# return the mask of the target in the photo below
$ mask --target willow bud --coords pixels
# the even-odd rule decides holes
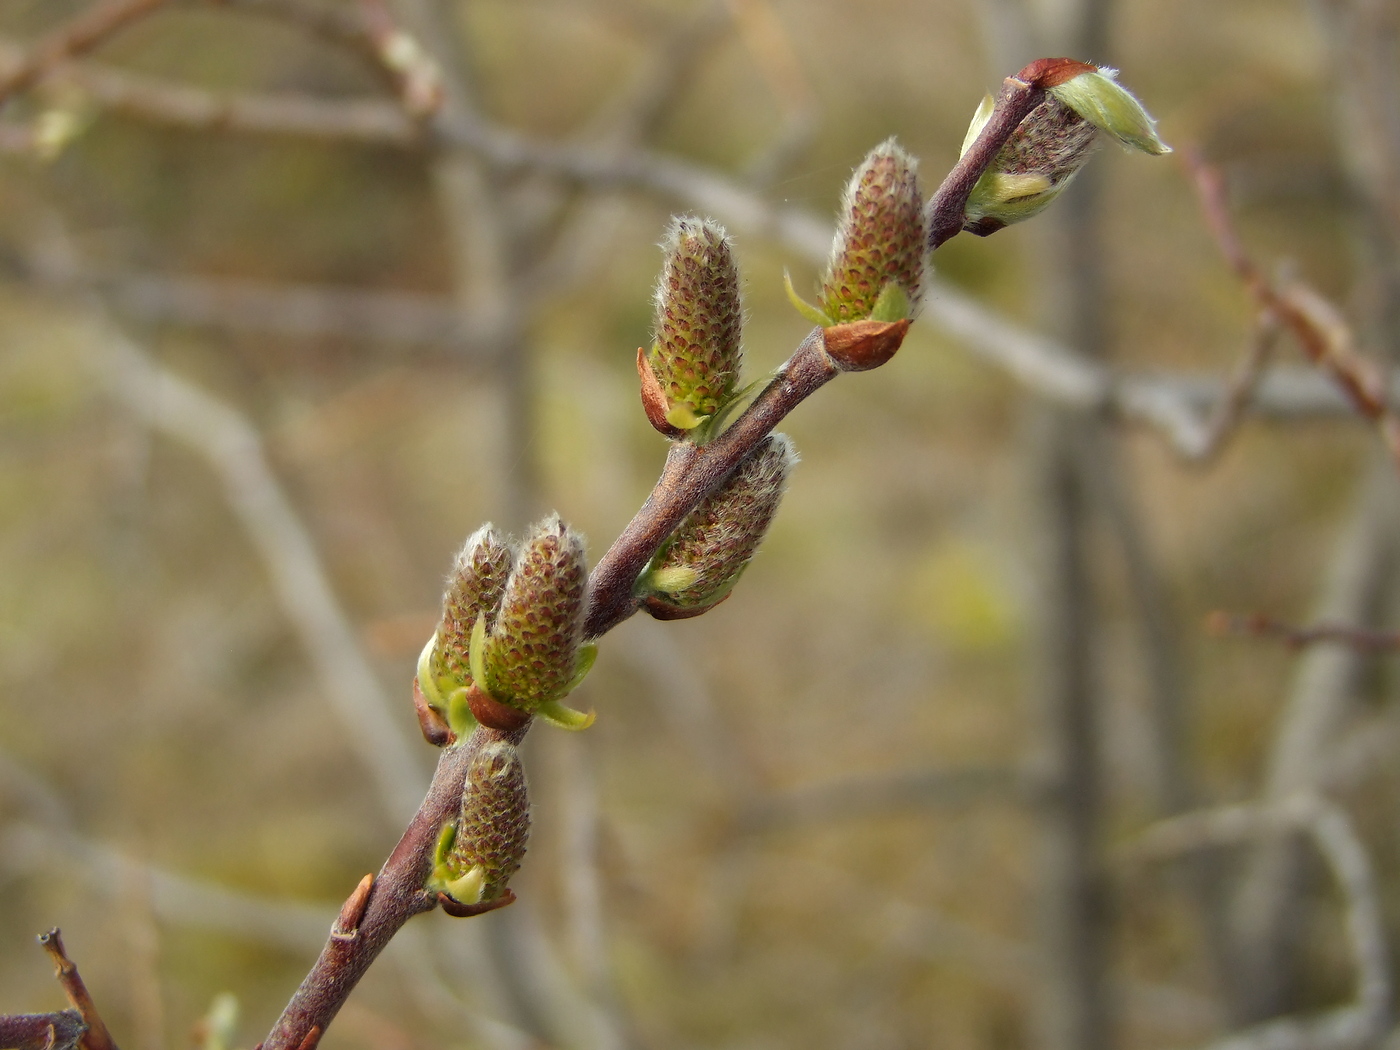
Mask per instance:
[[[482,745],[467,767],[458,819],[444,828],[439,840],[430,885],[461,908],[453,909],[455,914],[475,914],[508,893],[508,882],[519,868],[527,845],[530,822],[530,806],[524,768],[515,745],[499,739]]]
[[[475,683],[497,702],[527,713],[541,712],[547,719],[569,723],[569,728],[582,728],[592,720],[559,704],[591,666],[593,649],[582,645],[582,627],[587,576],[582,536],[553,515],[535,526],[523,542],[506,585],[494,625],[489,630],[483,617],[472,631],[471,660]]]
[[[682,521],[640,581],[640,588],[649,594],[645,605],[656,618],[668,619],[700,614],[724,599],[737,581],[763,539],[780,502],[790,470],[798,458],[788,437],[774,433],[742,460],[727,480],[704,500]]]
[[[700,425],[733,399],[740,372],[742,318],[737,270],[724,228],[713,221],[691,218],[675,218],[662,245],[666,256],[656,293],[654,344],[645,358],[656,387],[651,388],[643,374],[643,400],[652,426],[673,438]]]
[[[1155,155],[1171,152],[1155,132],[1155,123],[1135,97],[1115,81],[1116,71],[1069,59],[1043,59],[1029,65],[1018,76],[1046,87],[1044,99],[1025,117],[972,190],[965,211],[964,229],[982,236],[1040,213],[1064,190],[1092,155],[1100,129],[1125,146]],[[974,116],[961,150],[965,155],[991,116],[995,102],[987,95]]]
[[[789,283],[789,293],[801,312],[822,327],[862,320],[897,321],[911,317],[918,306],[923,288],[926,251],[923,202],[917,179],[917,161],[891,138],[873,149],[855,171],[843,195],[837,231],[815,309],[797,299]]]
[[[462,698],[473,682],[470,666],[470,641],[474,625],[480,619],[493,626],[514,558],[510,543],[488,522],[470,536],[457,555],[447,581],[439,625],[421,655],[415,683],[420,722],[429,741],[439,745],[450,741],[444,725],[459,737],[470,729],[470,714]]]
[[[1156,122],[1147,112],[1139,100],[1116,80],[1118,71],[1107,67],[1095,67],[1082,63],[1075,63],[1079,68],[1070,76],[1047,87],[1048,93],[1128,149],[1135,149],[1151,155],[1161,155],[1171,152],[1171,148],[1163,142],[1156,132]],[[1073,60],[1051,60],[1069,63]],[[1072,71],[1066,67],[1065,75]]]

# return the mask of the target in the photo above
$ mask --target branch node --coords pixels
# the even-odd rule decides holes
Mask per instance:
[[[365,875],[343,905],[331,933],[332,938],[345,941],[352,940],[358,935],[358,928],[367,908],[375,877],[372,873]]]

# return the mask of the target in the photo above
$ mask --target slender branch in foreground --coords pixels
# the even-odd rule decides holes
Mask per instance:
[[[91,51],[126,26],[150,14],[165,4],[169,0],[108,0],[64,24],[29,48],[26,54],[15,66],[0,74],[0,105],[15,93],[31,87],[63,63]]]
[[[790,411],[842,370],[833,354],[850,364],[853,338],[857,348],[898,346],[909,322],[860,322],[811,331],[768,386],[731,426],[706,444],[674,443],[660,479],[643,506],[590,574],[583,634],[595,639],[637,611],[641,603],[632,590],[643,569],[680,521],[752,451]],[[263,1050],[300,1050],[305,1040],[318,1038],[379,951],[408,918],[433,908],[438,900],[424,888],[439,830],[454,814],[470,759],[485,742],[500,740],[518,743],[529,729],[529,720],[511,733],[478,726],[466,742],[445,749],[428,796],[371,888],[362,921],[355,930],[333,930],[326,947],[264,1044]]]
[[[962,156],[925,207],[929,250],[935,250],[963,230],[966,205],[974,187],[1020,123],[1044,97],[1044,90],[1033,75],[1036,64],[1032,64],[1013,77],[1006,78],[992,115],[972,145]]]
[[[1207,618],[1206,627],[1210,633],[1220,636],[1232,635],[1276,639],[1290,649],[1301,649],[1312,645],[1325,643],[1338,644],[1364,653],[1384,653],[1400,651],[1400,632],[1334,623],[1319,623],[1306,626],[1291,625],[1260,613],[1241,616],[1216,611]]]
[[[0,1015],[0,1047],[18,1050],[117,1050],[75,965],[65,952],[58,929],[54,928],[37,938],[40,944],[50,956],[55,966],[55,976],[71,1005],[71,1009],[44,1014]]]
[[[367,969],[404,923],[416,915],[432,910],[438,906],[438,896],[425,888],[441,827],[458,814],[466,772],[477,752],[486,745],[499,742],[518,744],[528,729],[528,725],[509,733],[479,726],[465,742],[443,749],[427,796],[366,893],[363,882],[348,899],[318,959],[262,1045],[263,1050],[297,1050],[325,1030]]]

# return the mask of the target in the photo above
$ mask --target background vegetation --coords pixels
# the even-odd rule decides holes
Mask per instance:
[[[1084,592],[1066,597],[1040,553],[1064,519],[1047,514],[1047,460],[1065,399],[989,360],[986,324],[956,330],[944,305],[970,295],[997,319],[1059,335],[1125,373],[1224,376],[1248,339],[1255,308],[1214,247],[1182,166],[1104,150],[1097,171],[1102,302],[1095,337],[1065,312],[1068,217],[953,242],[934,258],[941,286],[893,363],[825,390],[784,425],[805,457],[768,541],[733,597],[705,618],[667,625],[637,618],[610,635],[577,703],[600,714],[587,734],[533,733],[527,744],[537,826],[513,907],[475,920],[417,919],[358,991],[325,1046],[848,1047],[1182,1046],[1270,1017],[1335,1007],[1355,997],[1340,896],[1315,858],[1290,869],[1283,913],[1251,928],[1239,892],[1269,858],[1230,848],[1211,866],[1124,865],[1119,847],[1168,812],[1324,786],[1350,816],[1378,873],[1388,931],[1397,931],[1395,721],[1389,662],[1208,635],[1199,626],[1214,608],[1388,623],[1396,595],[1393,484],[1373,431],[1325,397],[1251,421],[1206,469],[1182,461],[1157,429],[1131,420],[1076,427]],[[403,806],[366,765],[325,668],[348,639],[369,659],[360,698],[388,697],[392,729],[412,745],[402,791],[419,792],[435,755],[417,742],[408,687],[454,548],[485,519],[514,530],[555,507],[603,550],[649,490],[665,451],[637,405],[633,353],[648,336],[658,240],[670,213],[704,210],[730,225],[745,278],[749,375],[777,366],[808,329],[782,297],[782,269],[809,288],[821,256],[717,194],[575,179],[400,146],[171,126],[60,76],[9,105],[0,176],[0,1011],[55,1009],[58,995],[32,935],[57,923],[120,1041],[147,1050],[180,1047],[219,991],[240,997],[239,1046],[257,1042],[315,955],[339,901],[396,840]],[[1393,5],[1378,2],[1122,3],[777,0],[465,0],[441,5],[425,41],[487,121],[597,157],[643,148],[720,173],[773,205],[827,219],[853,164],[891,133],[922,160],[927,193],[952,163],[978,98],[1034,55],[1068,52],[1120,66],[1173,145],[1196,144],[1228,173],[1243,238],[1267,268],[1277,259],[1342,305],[1377,358],[1387,354],[1386,211],[1365,180],[1394,144],[1344,90],[1360,68],[1392,84]],[[91,62],[221,93],[387,99],[384,86],[343,50],[233,5],[177,3],[108,43]],[[1054,829],[1065,813],[1042,693],[1057,673],[1056,616],[1084,628],[1094,724],[1079,726],[1099,770],[1088,842],[1108,961],[1066,992],[1074,959],[1055,938]],[[326,577],[350,635],[289,603],[288,566],[269,562],[248,463],[266,463]],[[153,364],[236,412],[197,409],[195,421],[235,426],[217,458],[171,436],[139,378]],[[68,0],[4,0],[1,60],[84,7]],[[1055,1013],[1076,993],[1104,1004],[1091,1040],[1056,1044]],[[81,132],[42,160],[23,131],[62,118]],[[1327,716],[1301,724],[1293,712],[1328,673]],[[411,26],[434,14],[426,0],[399,12]],[[1372,53],[1349,51],[1358,19]]]

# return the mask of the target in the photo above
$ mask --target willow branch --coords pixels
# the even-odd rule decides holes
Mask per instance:
[[[925,214],[929,251],[934,250],[963,230],[965,206],[974,187],[1019,124],[1044,97],[1044,88],[1022,79],[1032,67],[1005,80],[992,114],[974,142],[966,151],[927,204]]]
[[[479,726],[465,742],[443,749],[429,791],[408,827],[365,894],[358,891],[349,898],[318,959],[294,995],[262,1045],[264,1050],[298,1050],[324,1032],[364,973],[397,932],[411,917],[435,909],[438,897],[425,888],[440,828],[458,815],[466,772],[476,752],[487,743],[502,741],[520,743],[529,725],[510,734]]]
[[[59,929],[55,927],[38,937],[40,944],[49,955],[55,966],[55,976],[74,1010],[78,1013],[87,1029],[81,1040],[84,1050],[118,1050],[76,966],[66,953]]]

